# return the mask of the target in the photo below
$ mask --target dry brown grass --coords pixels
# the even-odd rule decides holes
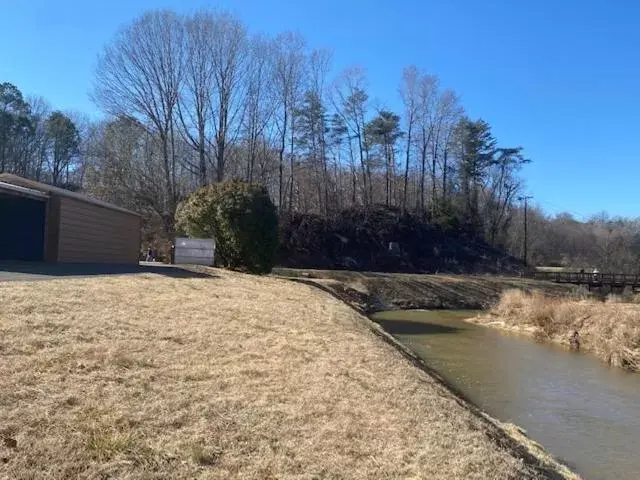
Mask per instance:
[[[590,299],[552,298],[538,292],[530,294],[516,289],[504,293],[499,302],[491,310],[489,316],[480,317],[477,321],[527,332],[542,340],[548,340],[570,346],[569,338],[575,330],[579,332],[580,349],[589,351],[611,365],[635,371],[640,371],[640,305],[632,303],[623,303],[619,297],[611,297],[605,302]]]
[[[176,279],[152,275],[62,280],[26,283],[0,282],[0,478],[257,478],[443,478],[476,479],[533,478],[540,474],[510,450],[498,429],[475,414],[427,374],[408,363],[398,351],[372,334],[364,319],[342,303],[313,288],[277,279],[215,271],[215,278]]]

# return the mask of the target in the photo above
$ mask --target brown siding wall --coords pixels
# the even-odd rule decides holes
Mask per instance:
[[[59,197],[53,197],[48,200],[47,205],[45,233],[45,253],[44,257],[45,261],[54,262],[58,261],[60,214],[60,206],[61,202]]]
[[[60,219],[58,241],[58,262],[85,262],[130,264],[138,263],[140,248],[140,221],[139,217],[66,197],[58,197],[60,201]]]

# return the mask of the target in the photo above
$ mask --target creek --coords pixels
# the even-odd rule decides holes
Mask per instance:
[[[586,479],[640,479],[640,375],[611,367],[586,354],[571,352],[558,346],[538,343],[528,338],[463,321],[477,313],[472,311],[415,311],[384,311],[371,317],[391,334],[417,354],[448,383],[477,406],[499,420],[513,423],[525,429],[528,435]]]

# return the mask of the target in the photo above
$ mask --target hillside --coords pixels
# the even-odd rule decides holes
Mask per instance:
[[[464,227],[453,222],[445,225],[429,222],[413,214],[403,213],[397,208],[378,206],[369,211],[358,208],[347,209],[327,218],[310,214],[300,214],[282,222],[280,238],[279,265],[292,268],[343,269],[362,271],[430,273],[518,273],[523,267],[520,261],[495,248],[465,231]]]

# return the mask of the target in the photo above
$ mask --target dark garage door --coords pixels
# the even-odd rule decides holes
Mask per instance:
[[[45,202],[16,196],[8,196],[0,195],[0,260],[35,261],[42,261],[44,249],[45,213],[46,206]]]

